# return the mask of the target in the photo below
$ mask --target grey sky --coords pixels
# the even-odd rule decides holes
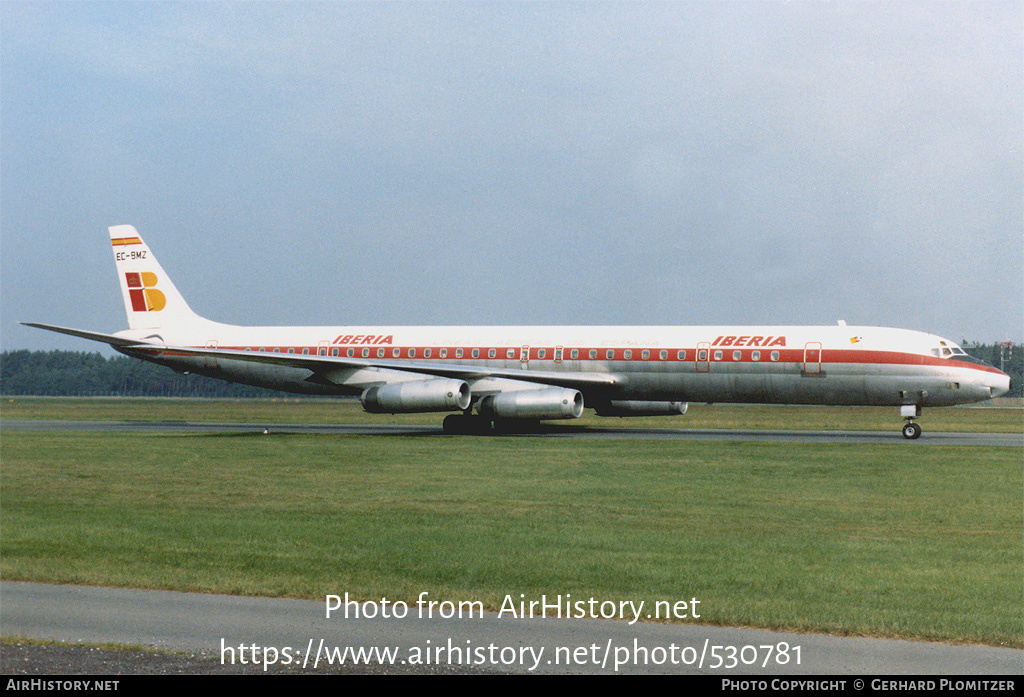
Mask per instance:
[[[255,324],[833,324],[836,320],[920,329],[958,340],[1024,339],[1024,5],[1020,2],[710,2],[556,3],[0,2],[0,338],[3,348],[96,348],[95,344],[16,325],[25,319],[109,332],[127,327],[105,227],[135,224],[195,311],[221,322]]]

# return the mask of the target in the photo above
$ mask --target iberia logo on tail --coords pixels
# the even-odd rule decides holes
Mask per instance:
[[[130,272],[125,274],[133,311],[139,312],[154,311],[161,311],[166,305],[166,297],[156,286],[158,282],[157,274],[150,272]]]

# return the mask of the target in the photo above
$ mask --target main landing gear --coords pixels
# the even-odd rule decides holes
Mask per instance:
[[[478,415],[474,415],[468,410],[463,414],[452,414],[444,418],[442,425],[444,432],[449,434],[470,435],[485,435],[491,432],[491,420]]]
[[[902,428],[903,437],[907,439],[912,440],[919,438],[922,432],[921,426],[914,422],[914,418],[921,416],[921,407],[918,405],[905,405],[901,407],[901,414],[906,422]]]

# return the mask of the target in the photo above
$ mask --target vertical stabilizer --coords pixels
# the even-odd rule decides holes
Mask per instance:
[[[111,242],[130,329],[173,328],[185,328],[203,320],[193,313],[133,226],[129,225],[109,226]]]

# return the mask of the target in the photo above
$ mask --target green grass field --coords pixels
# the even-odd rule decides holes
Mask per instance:
[[[571,594],[575,598],[700,601],[702,623],[1024,647],[1024,462],[1020,448],[881,445],[610,441],[515,438],[420,438],[328,435],[190,435],[5,431],[0,434],[0,574],[6,579],[323,599],[327,593],[412,601],[422,590],[439,600],[478,600],[495,609],[505,595]],[[135,399],[126,404],[138,418],[157,420],[165,406]],[[235,404],[232,421],[244,420]]]
[[[330,424],[440,424],[445,414],[366,414],[355,399],[262,399],[256,400],[204,399],[157,399],[3,397],[0,401],[0,419],[219,422]],[[691,404],[687,414],[673,417],[603,418],[586,411],[583,418],[559,424],[582,428],[753,429],[837,430],[898,432],[903,422],[896,407],[825,407],[718,405]],[[1003,432],[1024,432],[1024,408],[959,407],[926,409],[920,421],[926,431]]]

